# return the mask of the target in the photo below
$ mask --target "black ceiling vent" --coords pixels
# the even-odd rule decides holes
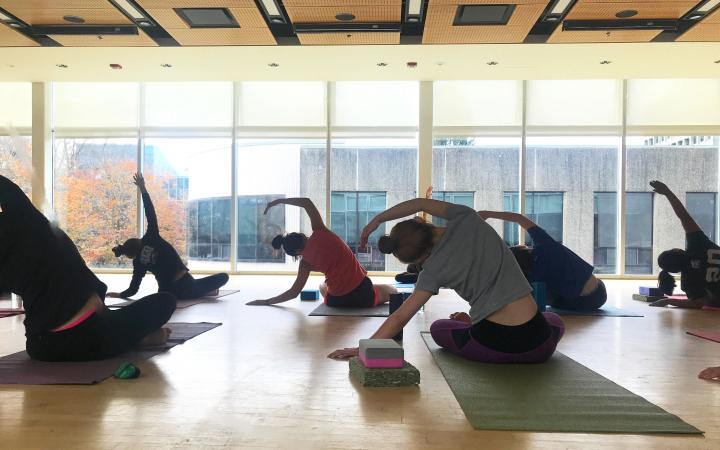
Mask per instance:
[[[458,6],[456,15],[454,20],[453,25],[457,26],[468,25],[506,25],[511,17],[516,5],[512,4],[485,4],[481,5],[462,5]]]
[[[227,8],[175,8],[176,13],[192,28],[240,28],[240,26]]]

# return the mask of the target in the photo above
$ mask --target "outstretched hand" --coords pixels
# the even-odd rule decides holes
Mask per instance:
[[[373,218],[363,229],[360,237],[359,248],[366,248],[369,238],[370,234],[371,234],[379,227],[380,223],[376,218]]]
[[[328,355],[328,358],[339,360],[344,360],[359,355],[359,348],[355,347],[353,348],[347,348],[336,350]]]
[[[705,369],[699,373],[698,378],[710,381],[720,382],[720,366],[718,367],[710,367]]]
[[[269,300],[265,299],[257,299],[259,300],[254,300],[246,303],[246,305],[255,306],[265,306],[270,305]]]
[[[666,195],[672,194],[672,192],[668,187],[668,186],[663,183],[662,182],[657,180],[650,181],[650,185],[657,194],[668,196]]]
[[[144,179],[143,175],[139,172],[138,172],[133,175],[133,182],[143,193],[146,192],[145,180]]]

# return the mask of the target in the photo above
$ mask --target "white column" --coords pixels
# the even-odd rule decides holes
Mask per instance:
[[[242,85],[238,80],[233,83],[233,111],[232,116],[233,120],[232,127],[231,156],[231,206],[230,211],[231,215],[230,256],[230,268],[233,273],[237,272],[237,175],[237,162],[238,158],[237,151],[237,125],[239,121],[240,107],[240,100]]]
[[[419,102],[418,143],[418,166],[417,187],[416,198],[424,197],[426,191],[432,184],[433,150],[433,81],[419,81]]]
[[[519,214],[525,214],[526,210],[526,148],[527,134],[526,130],[527,116],[527,81],[523,79],[521,93],[522,100],[521,135],[521,140],[519,152],[519,175],[518,198]],[[518,233],[518,245],[525,245],[525,230],[518,225],[514,225]]]
[[[47,216],[52,210],[53,194],[53,157],[52,134],[52,84],[48,82],[32,82],[32,166],[33,170],[32,183],[32,203]]]
[[[627,107],[628,99],[627,80],[623,80],[622,105],[622,136],[620,152],[618,160],[618,183],[617,208],[617,228],[618,232],[617,239],[617,248],[616,253],[617,257],[618,273],[625,276],[625,253],[626,231],[626,203],[625,199],[626,183],[627,136]]]

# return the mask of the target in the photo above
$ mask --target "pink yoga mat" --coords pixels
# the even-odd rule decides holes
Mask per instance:
[[[720,343],[720,331],[706,330],[694,330],[692,331],[687,331],[687,335],[688,334],[699,337],[705,339]]]
[[[0,308],[0,318],[2,318],[14,316],[24,314],[24,310],[20,309],[8,309]]]

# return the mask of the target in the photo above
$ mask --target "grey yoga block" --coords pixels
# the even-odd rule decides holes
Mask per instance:
[[[392,339],[361,339],[359,343],[359,353],[366,359],[404,359],[404,350],[399,344]]]

